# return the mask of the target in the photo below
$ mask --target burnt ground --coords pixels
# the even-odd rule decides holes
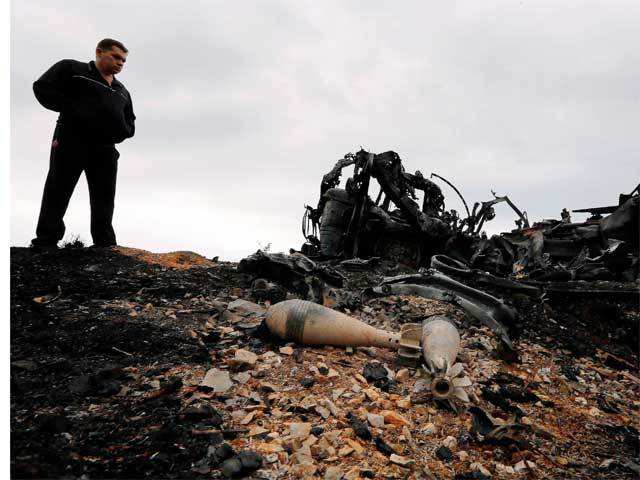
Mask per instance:
[[[360,348],[351,356],[336,348],[296,348],[294,355],[278,354],[281,344],[270,338],[261,327],[230,321],[225,312],[226,303],[237,298],[252,300],[249,276],[239,273],[233,263],[183,260],[169,263],[110,249],[70,248],[47,252],[11,248],[11,473],[13,478],[210,478],[222,475],[211,452],[225,441],[236,450],[258,450],[266,460],[254,478],[296,478],[304,474],[323,477],[329,466],[343,468],[345,477],[483,478],[475,464],[480,463],[497,478],[637,478],[639,382],[637,375],[637,299],[603,295],[556,295],[543,303],[520,297],[510,299],[521,313],[521,364],[509,364],[501,360],[491,346],[491,332],[472,326],[460,311],[456,313],[467,349],[461,356],[480,395],[477,404],[497,418],[507,419],[517,406],[535,433],[524,441],[495,447],[469,440],[472,417],[421,404],[407,406],[412,378],[390,390],[371,386],[376,398],[363,394],[350,382],[375,355],[399,372],[390,353]],[[378,432],[394,451],[415,461],[410,468],[389,463],[389,450],[365,442],[364,452],[324,454],[313,445],[313,465],[303,468],[287,455],[300,448],[281,441],[291,422],[312,422],[317,428],[314,435],[336,431],[354,448],[353,430],[339,413],[326,418],[301,407],[300,378],[315,375],[316,385],[306,387],[316,398],[332,398],[339,409],[362,413],[393,410],[402,413],[411,426],[401,432],[387,425]],[[400,323],[422,320],[430,309],[447,309],[430,301],[391,297],[372,300],[350,313],[371,324],[398,329]],[[226,359],[241,347],[261,356],[245,383],[238,382],[230,392],[216,394],[198,386],[207,369],[226,366]],[[375,285],[387,271],[348,273],[348,289]],[[513,394],[506,403],[485,391],[490,385],[499,386],[503,396],[518,386],[526,385],[528,395]],[[449,437],[457,438],[453,460],[441,458],[440,444]],[[327,379],[324,371],[308,367],[317,362],[339,371],[338,378]],[[264,432],[252,437],[253,416],[252,411]],[[513,472],[514,464],[532,462],[524,471]],[[427,417],[437,433],[424,432]]]

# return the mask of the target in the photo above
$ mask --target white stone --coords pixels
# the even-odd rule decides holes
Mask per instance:
[[[527,469],[527,466],[524,460],[521,460],[513,466],[513,468],[515,472],[519,472],[523,471]]]
[[[241,384],[244,384],[248,382],[251,378],[251,374],[248,372],[241,372],[233,376],[233,380]]]
[[[228,365],[232,368],[237,368],[252,367],[256,364],[258,357],[255,353],[249,351],[244,349],[237,349],[233,358],[227,361]]]
[[[383,427],[385,422],[383,416],[378,414],[368,413],[367,415],[367,419],[370,424],[374,427],[379,428]]]
[[[340,480],[343,478],[343,474],[340,468],[335,466],[331,466],[326,469],[324,477],[324,480]]]
[[[457,446],[457,439],[452,436],[448,436],[443,440],[442,445],[443,445],[451,450],[455,449]]]
[[[306,439],[309,435],[312,427],[310,423],[291,423],[290,426],[291,437],[298,438],[302,440]]]
[[[315,407],[315,411],[324,419],[328,419],[331,414],[331,412],[326,408],[318,405],[318,406]]]
[[[229,375],[229,371],[224,371],[214,368],[207,371],[204,378],[201,383],[201,385],[206,386],[213,389],[217,393],[225,392],[230,389],[233,385]]]

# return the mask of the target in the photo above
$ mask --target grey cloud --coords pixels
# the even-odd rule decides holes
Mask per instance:
[[[14,3],[12,43],[12,178],[13,202],[21,202],[11,219],[13,244],[27,243],[37,214],[54,117],[37,106],[30,85],[52,62],[67,57],[89,60],[96,40],[107,35],[122,39],[132,49],[122,79],[132,93],[138,121],[137,136],[119,147],[122,153],[116,214],[121,238],[140,247],[170,248],[178,241],[170,221],[140,229],[128,215],[141,209],[169,210],[178,202],[190,224],[223,257],[256,248],[256,236],[277,238],[276,249],[300,245],[299,222],[303,205],[316,203],[320,178],[343,154],[363,146],[377,151],[397,150],[410,171],[437,172],[456,182],[470,202],[489,199],[491,189],[511,197],[534,218],[557,217],[562,208],[614,203],[619,192],[632,189],[640,176],[640,145],[636,131],[640,118],[639,4],[635,2],[405,2],[317,2],[275,1],[232,4],[225,2],[111,2],[111,8],[124,13],[114,22],[89,2],[67,1],[61,6],[42,1],[23,1]],[[505,207],[488,229],[511,228],[513,214]],[[69,229],[87,230],[87,220],[79,214],[68,221]],[[224,226],[201,223],[208,210],[226,222]],[[461,209],[452,192],[443,187],[451,206]],[[153,230],[153,240],[143,233]]]

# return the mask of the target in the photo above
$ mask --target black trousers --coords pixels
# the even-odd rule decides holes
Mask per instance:
[[[37,237],[31,241],[35,246],[54,245],[63,238],[65,231],[64,217],[72,194],[82,172],[85,172],[89,190],[91,214],[91,235],[96,246],[109,246],[116,245],[116,239],[112,224],[117,172],[117,163],[119,154],[114,145],[103,145],[89,144],[73,139],[61,138],[57,128],[51,149],[49,170],[45,184],[36,233]]]

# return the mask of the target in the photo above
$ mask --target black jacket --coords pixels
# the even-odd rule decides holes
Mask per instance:
[[[46,108],[60,113],[58,120],[58,131],[62,138],[73,139],[86,143],[107,144],[119,143],[133,136],[135,131],[135,117],[130,94],[121,82],[114,78],[111,87],[97,69],[95,62],[85,63],[73,60],[61,60],[44,73],[33,85],[34,92],[38,101]]]

